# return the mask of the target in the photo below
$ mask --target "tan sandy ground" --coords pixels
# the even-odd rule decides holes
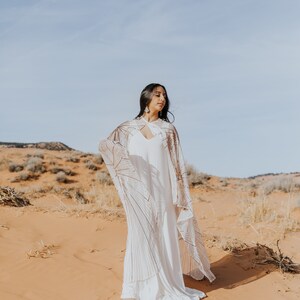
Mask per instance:
[[[29,149],[1,149],[2,166],[0,170],[0,186],[10,186],[23,191],[28,191],[26,195],[33,205],[19,208],[15,207],[0,206],[0,299],[7,300],[27,299],[34,300],[81,300],[120,299],[122,281],[123,263],[127,230],[125,218],[120,207],[117,212],[110,215],[104,213],[99,202],[84,205],[75,203],[73,199],[61,193],[41,192],[43,186],[47,192],[50,186],[69,187],[77,187],[85,191],[86,197],[100,190],[93,179],[96,173],[87,170],[81,162],[77,164],[68,163],[63,160],[64,153],[44,151],[46,165],[49,169],[50,156],[61,157],[60,161],[61,165],[76,169],[77,174],[69,184],[58,184],[49,172],[42,174],[38,180],[14,183],[10,180],[18,174],[9,172],[5,164],[9,161],[24,161],[25,154],[34,152]],[[255,199],[250,195],[254,192],[245,185],[246,179],[228,179],[229,184],[223,185],[218,177],[213,177],[208,184],[191,190],[194,201],[194,209],[204,236],[212,266],[212,270],[218,278],[212,285],[205,281],[196,281],[187,276],[183,277],[187,286],[199,289],[207,293],[209,299],[223,300],[230,299],[300,299],[300,275],[283,274],[271,266],[254,266],[252,261],[255,257],[254,252],[247,250],[236,255],[224,249],[236,239],[252,246],[257,242],[264,243],[276,250],[276,240],[280,239],[280,249],[296,262],[300,262],[300,234],[296,225],[292,225],[284,219],[272,219],[272,211],[265,210],[265,221],[253,221],[246,212],[245,199]],[[291,205],[289,220],[299,220],[299,192],[289,193],[274,191],[268,198],[268,205],[276,212],[282,211],[283,217],[289,203]],[[114,188],[110,185],[111,193],[115,193]]]

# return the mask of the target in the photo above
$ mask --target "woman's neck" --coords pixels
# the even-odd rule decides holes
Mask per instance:
[[[158,119],[158,114],[150,114],[150,113],[148,114],[146,113],[142,115],[148,122],[150,122],[154,121]]]

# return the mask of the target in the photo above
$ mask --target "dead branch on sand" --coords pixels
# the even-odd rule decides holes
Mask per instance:
[[[4,205],[11,206],[20,207],[25,206],[32,205],[29,200],[22,196],[20,193],[16,192],[14,188],[6,187],[0,187],[0,205]]]
[[[279,270],[283,272],[287,272],[296,274],[300,274],[300,264],[297,264],[292,261],[292,259],[287,256],[283,255],[279,247],[279,240],[277,240],[277,246],[278,252],[277,252],[265,245],[258,243],[257,243],[255,249],[254,247],[255,255],[258,256],[258,257],[256,261],[257,264],[272,264],[276,266]]]

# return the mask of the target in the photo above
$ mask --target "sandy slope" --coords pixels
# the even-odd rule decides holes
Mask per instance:
[[[73,200],[60,194],[27,192],[33,206],[19,208],[0,206],[0,299],[7,300],[25,299],[36,300],[81,300],[120,299],[122,281],[123,261],[127,230],[125,217],[115,215],[108,216],[93,207],[84,211],[81,204],[69,209]],[[250,191],[241,187],[243,180],[234,179],[225,187],[219,184],[219,179],[214,176],[209,184],[191,190],[194,201],[194,208],[205,239],[213,271],[218,278],[212,285],[205,281],[198,282],[185,275],[185,282],[187,286],[205,291],[210,299],[273,299],[300,299],[300,275],[282,274],[271,266],[254,266],[252,262],[255,256],[253,250],[246,250],[238,255],[223,250],[228,241],[229,245],[236,238],[252,247],[256,242],[265,243],[275,249],[275,242],[279,238],[281,250],[295,261],[300,262],[300,231],[283,233],[282,228],[275,222],[245,222],[244,209],[241,200],[249,198]],[[10,183],[14,175],[2,167],[0,171],[0,185],[7,185],[24,190],[33,185],[45,186],[56,185],[52,175],[45,173],[35,182]],[[82,164],[76,164],[77,175],[69,186],[75,186],[86,191],[87,196],[94,175],[86,170]],[[274,210],[285,210],[291,198],[291,193],[276,191],[268,198]],[[5,150],[0,154],[6,159],[24,161],[23,156],[33,150],[15,149]],[[296,206],[291,212],[290,218],[299,219],[299,210]],[[300,193],[293,193],[292,201],[300,199]],[[47,164],[52,153],[45,151]],[[57,157],[64,155],[54,152]],[[80,176],[86,177],[81,181]]]

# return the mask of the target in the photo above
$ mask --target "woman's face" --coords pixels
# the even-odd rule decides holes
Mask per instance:
[[[151,112],[158,112],[162,110],[166,103],[166,93],[163,87],[159,86],[157,86],[153,91],[153,95],[151,101],[149,105],[149,108]]]

